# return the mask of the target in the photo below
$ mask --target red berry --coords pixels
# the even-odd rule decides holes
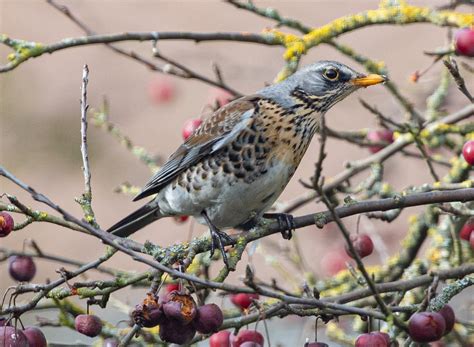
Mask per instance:
[[[80,333],[90,337],[96,337],[101,333],[102,329],[102,324],[101,319],[94,315],[82,314],[75,317],[75,329]]]
[[[244,347],[263,347],[262,345],[255,342],[252,342],[248,341],[243,343],[239,346]]]
[[[165,291],[167,294],[172,292],[175,291],[179,291],[180,287],[179,283],[169,283],[171,284],[167,284],[165,288]]]
[[[451,306],[449,305],[445,305],[438,313],[442,315],[445,320],[446,325],[445,330],[445,335],[449,333],[453,329],[455,322],[455,314]]]
[[[468,140],[463,146],[462,152],[464,157],[465,161],[471,165],[474,165],[474,140]]]
[[[381,336],[386,342],[388,347],[389,345],[390,347],[390,337],[387,333],[381,332],[373,332],[371,333],[379,336]]]
[[[379,151],[385,147],[387,145],[393,142],[393,131],[392,131],[388,129],[380,129],[376,130],[372,130],[367,133],[367,139],[372,142],[383,142],[387,144],[385,146],[381,145],[375,145],[369,146],[369,149],[371,153],[375,153]]]
[[[264,342],[264,339],[262,335],[258,332],[254,330],[249,330],[243,329],[245,330],[240,330],[240,331],[237,336],[233,335],[230,336],[231,346],[234,347],[241,347],[241,345],[245,342],[254,342],[259,344],[263,346]]]
[[[149,93],[150,97],[154,102],[158,103],[165,103],[170,101],[174,98],[175,94],[175,85],[171,79],[162,77],[160,78],[155,78],[150,81],[149,86]]]
[[[456,52],[461,55],[469,56],[470,57],[474,57],[474,29],[465,28],[458,31],[455,35],[455,44]]]
[[[346,263],[351,259],[343,249],[338,249],[330,250],[322,257],[321,262],[321,267],[327,275],[331,276],[347,268]]]
[[[320,342],[306,342],[304,345],[304,347],[329,347],[326,343]]]
[[[373,247],[374,249],[373,243],[371,239],[368,235],[364,234],[354,234],[356,235],[351,235],[351,240],[354,248],[356,252],[361,258],[365,257],[369,255],[373,252]],[[348,255],[352,257],[352,256],[348,247],[346,245],[346,251]]]
[[[28,327],[22,331],[25,335],[27,339],[29,344],[28,347],[47,347],[47,341],[45,336],[41,330],[39,328],[35,327]]]
[[[174,216],[174,221],[178,223],[179,224],[185,223],[189,218],[189,216]]]
[[[119,341],[117,339],[113,338],[108,338],[104,340],[102,344],[102,347],[118,347],[119,345]]]
[[[23,332],[11,326],[4,326],[0,328],[0,346],[11,347],[22,347],[29,346],[27,338]]]
[[[461,229],[459,234],[460,238],[469,242],[470,236],[474,230],[474,219],[472,219],[467,222],[464,225]]]
[[[434,312],[422,312],[418,313],[415,313],[410,319],[408,326],[409,334],[412,339],[416,342],[432,342],[438,340],[442,337],[444,333],[446,328],[446,324],[445,320],[441,314]]]
[[[221,327],[224,318],[221,309],[215,304],[207,304],[199,307],[196,318],[193,323],[197,331],[204,334],[208,334],[217,331]]]
[[[471,232],[470,239],[470,244],[472,249],[474,249],[474,232]]]
[[[232,294],[230,297],[232,303],[236,306],[243,310],[247,309],[253,302],[253,299],[257,300],[259,299],[259,295],[257,294],[239,293],[237,294]]]
[[[179,322],[173,319],[169,319],[160,324],[159,334],[160,338],[164,341],[181,345],[187,344],[192,340],[196,333],[196,330],[192,324],[183,325]]]
[[[389,347],[389,342],[388,344],[385,338],[385,337],[378,332],[370,332],[372,333],[367,333],[359,335],[356,340],[355,345],[355,347]]]
[[[36,273],[36,266],[32,258],[28,256],[12,256],[8,258],[9,264],[9,272],[11,277],[16,280],[22,282],[27,282],[33,279]]]
[[[231,347],[230,342],[230,333],[231,332],[223,330],[225,331],[220,331],[214,334],[210,337],[209,343],[209,347]]]
[[[5,212],[0,212],[0,237],[6,237],[13,229],[14,225],[14,221],[10,214],[9,214]]]
[[[202,120],[198,118],[194,118],[196,119],[190,119],[185,122],[182,131],[182,135],[184,140],[187,140],[202,123]]]
[[[225,90],[220,88],[214,88],[210,90],[209,95],[209,103],[213,105],[217,102],[218,106],[221,107],[229,103],[234,97],[232,94]]]

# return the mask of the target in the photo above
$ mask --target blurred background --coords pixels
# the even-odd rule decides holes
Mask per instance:
[[[64,50],[28,61],[9,73],[0,75],[0,163],[20,178],[78,217],[83,213],[74,199],[83,193],[80,146],[80,93],[82,66],[87,63],[90,69],[88,95],[91,109],[99,109],[105,96],[109,100],[110,120],[138,145],[163,158],[172,153],[182,141],[181,130],[186,119],[198,117],[215,98],[217,90],[198,81],[180,79],[153,72],[134,61],[116,54],[101,44]],[[60,1],[93,30],[99,33],[115,33],[127,31],[237,31],[259,32],[275,23],[218,1],[64,1]],[[432,60],[423,54],[423,50],[432,50],[446,44],[446,30],[426,24],[369,27],[342,36],[339,41],[372,58],[386,62],[391,77],[420,111],[424,109],[427,97],[439,82],[441,63],[434,67],[416,83],[410,81],[410,75],[428,66]],[[195,44],[184,41],[158,43],[162,53],[213,79],[212,62],[218,63],[227,84],[244,94],[252,93],[272,81],[283,65],[282,48],[239,43],[217,42]],[[89,152],[92,173],[93,207],[100,225],[105,229],[142,204],[133,203],[130,196],[114,193],[115,188],[125,181],[142,186],[150,176],[150,170],[107,133],[89,125]],[[0,0],[0,31],[11,37],[52,44],[62,38],[82,36],[83,32],[66,17],[44,1]],[[24,239],[33,238],[43,251],[88,262],[102,255],[105,248],[97,239],[50,224],[35,223],[0,241],[2,247],[22,249]],[[338,104],[327,114],[327,123],[332,129],[347,130],[376,127],[376,120],[359,103],[358,96],[397,121],[404,119],[404,112],[381,85],[358,93]],[[340,16],[378,7],[378,1],[256,1],[257,6],[274,6],[282,15],[298,19],[309,26],[320,26]],[[297,235],[307,268],[315,273],[318,279],[331,276],[331,265],[343,257],[343,239],[334,226],[328,225],[322,231],[313,226],[298,230]],[[258,276],[266,281],[276,277],[280,284],[290,289],[304,278],[291,278],[292,267],[285,259],[285,253],[271,253],[275,246],[286,247],[280,235],[275,235],[261,242],[254,256],[245,255],[236,272],[229,277],[230,282],[238,283],[247,263],[252,262]],[[379,263],[395,252],[406,231],[406,218],[420,210],[413,207],[391,224],[361,218],[361,229],[374,237],[377,251],[367,259],[367,263]],[[135,234],[133,238],[140,242],[148,240],[163,246],[188,239],[191,227],[193,237],[208,231],[190,221],[180,224],[170,219],[164,219]],[[399,156],[385,163],[385,179],[399,189],[432,181],[425,163]],[[329,138],[323,175],[328,179],[342,170],[345,163],[369,155],[368,150]],[[306,191],[297,180],[312,177],[319,146],[315,138],[300,167],[280,199],[284,201],[298,197]],[[360,71],[364,69],[329,47],[321,44],[302,58],[302,66],[321,59],[339,60]],[[35,282],[41,283],[58,277],[59,264],[38,260]],[[0,191],[15,195],[26,205],[43,210],[47,209],[31,200],[29,196],[1,178]],[[118,253],[107,264],[125,270],[145,270],[144,266]],[[465,98],[453,86],[445,110],[453,112],[466,104]],[[288,319],[295,326],[292,342],[311,336],[311,327],[302,325],[303,319]],[[118,43],[121,48],[131,49],[152,59],[150,42]],[[116,297],[133,306],[144,294],[144,290],[121,290]],[[15,283],[9,278],[6,263],[0,263],[0,293]],[[323,206],[312,203],[296,211],[296,216],[321,210]],[[94,308],[95,313],[109,320],[114,311]],[[53,329],[46,329],[57,343],[67,338]],[[433,6],[444,1],[412,1],[411,4]],[[9,47],[0,46],[0,58],[5,64]],[[272,342],[285,344],[286,335],[276,333]],[[352,231],[356,229],[355,217],[344,220]],[[468,86],[473,90],[473,75],[466,74]],[[103,278],[101,274],[89,272],[88,279]],[[162,98],[162,88],[170,91],[169,97]],[[71,332],[73,339],[81,339],[78,333]]]

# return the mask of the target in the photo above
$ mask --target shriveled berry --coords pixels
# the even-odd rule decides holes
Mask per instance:
[[[461,229],[459,235],[461,239],[469,241],[470,237],[470,236],[474,230],[474,219],[472,219],[467,222],[464,225]]]
[[[209,93],[209,100],[210,104],[214,105],[216,102],[219,108],[227,104],[234,98],[232,94],[225,90],[220,88],[212,88]]]
[[[4,326],[0,328],[0,346],[11,347],[24,347],[29,346],[27,338],[22,331],[11,326]]]
[[[158,297],[151,293],[147,293],[146,297],[141,304],[135,306],[135,308],[132,314],[133,321],[137,324],[141,326],[150,328],[154,327],[163,322],[165,318],[163,313],[162,306],[158,302]]]
[[[253,300],[258,300],[260,295],[256,294],[243,293],[239,293],[237,294],[232,294],[230,297],[231,302],[236,306],[241,309],[244,310],[248,308],[253,302]]]
[[[183,127],[182,130],[182,136],[184,140],[187,140],[195,131],[202,123],[202,120],[198,118],[194,118],[196,119],[190,119],[185,122]]]
[[[254,330],[250,330],[244,329],[245,330],[240,330],[237,336],[233,335],[230,335],[231,346],[234,347],[241,347],[241,345],[245,342],[252,342],[257,343],[263,346],[264,342],[264,339],[262,335],[258,332]]]
[[[0,211],[0,237],[5,237],[10,234],[10,233],[13,229],[14,225],[14,221],[11,215],[7,213],[2,211],[1,213]]]
[[[102,329],[102,323],[99,317],[92,315],[85,314],[81,314],[75,317],[75,329],[80,333],[90,337],[96,337],[101,333]]]
[[[355,251],[361,258],[365,257],[369,255],[373,252],[374,245],[371,239],[368,235],[364,234],[354,234],[350,236]],[[346,245],[346,251],[349,256],[353,257],[348,247]]]
[[[223,330],[213,334],[210,338],[209,343],[209,347],[231,347],[230,340],[230,333],[231,332]]]
[[[359,335],[356,340],[355,345],[355,347],[389,347],[389,343],[387,343],[385,338],[381,335],[378,333],[374,333],[370,332],[372,333],[367,333]]]
[[[410,337],[416,342],[432,342],[438,340],[442,337],[444,333],[446,328],[446,324],[445,320],[441,314],[434,312],[421,312],[413,314],[409,321],[408,328]]]
[[[369,150],[371,153],[375,153],[381,150],[387,145],[388,145],[393,142],[393,131],[392,131],[388,129],[378,129],[376,130],[370,130],[367,134],[367,140],[371,141],[372,142],[381,142],[386,144],[384,145],[373,145],[369,146]]]
[[[442,315],[444,319],[446,324],[445,331],[445,335],[452,331],[453,328],[455,323],[455,315],[454,311],[450,305],[445,305],[438,313]]]
[[[208,334],[214,332],[218,330],[222,324],[224,319],[222,311],[216,304],[211,303],[198,307],[197,311],[197,315],[193,323],[197,331],[204,334]]]
[[[474,57],[474,29],[464,28],[466,29],[461,29],[456,32],[455,37],[455,45],[456,53],[460,54],[465,56]]]
[[[29,344],[28,347],[47,347],[47,342],[46,338],[44,334],[39,328],[35,327],[28,327],[22,331],[25,335],[27,339]]]
[[[177,321],[172,319],[169,319],[160,324],[159,335],[163,341],[178,344],[180,345],[188,343],[192,340],[195,335],[196,330],[192,324],[184,325]]]
[[[36,266],[34,262],[32,257],[26,256],[12,256],[8,258],[9,264],[9,273],[12,278],[18,281],[23,282],[27,282],[33,279],[36,273]]]
[[[162,77],[158,77],[151,80],[148,88],[150,97],[154,102],[159,103],[165,103],[170,101],[175,97],[176,88],[174,82],[170,78]]]
[[[195,302],[191,295],[178,292],[179,291],[173,291],[167,295],[165,299],[162,304],[163,309],[164,313],[167,318],[175,320],[179,322],[183,325],[187,325],[196,317],[197,311],[197,307]]]
[[[465,160],[465,161],[471,165],[474,165],[474,140],[469,140],[471,141],[467,141],[463,146],[462,153]]]

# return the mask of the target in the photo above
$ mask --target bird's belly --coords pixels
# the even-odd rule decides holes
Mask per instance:
[[[226,175],[209,177],[206,181],[200,182],[200,189],[187,191],[184,187],[170,185],[161,192],[160,209],[167,214],[192,215],[202,224],[206,224],[200,214],[204,209],[215,226],[223,229],[235,227],[244,223],[255,217],[257,217],[270,208],[285,188],[293,172],[292,168],[282,161],[271,164],[266,173],[250,182],[240,179],[236,180],[233,175]]]

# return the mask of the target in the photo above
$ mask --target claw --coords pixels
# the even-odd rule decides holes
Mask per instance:
[[[205,212],[202,212],[202,215],[208,224],[211,235],[211,245],[210,256],[212,257],[214,254],[217,245],[222,255],[223,260],[227,268],[229,269],[229,265],[227,255],[224,247],[226,242],[231,242],[234,240],[224,232],[220,231],[211,221]]]
[[[277,219],[278,222],[281,229],[282,229],[281,233],[283,238],[289,241],[292,237],[292,232],[296,229],[294,221],[294,217],[290,214],[284,213],[270,213],[268,214],[264,214],[263,217],[266,218],[273,219]]]

